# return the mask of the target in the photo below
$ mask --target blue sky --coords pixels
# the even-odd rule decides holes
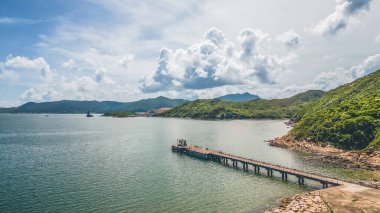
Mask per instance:
[[[299,0],[269,1],[249,0],[235,1],[219,0],[165,1],[91,0],[76,1],[40,0],[1,0],[0,6],[0,107],[16,106],[29,101],[51,101],[64,99],[83,100],[109,100],[128,101],[163,95],[173,98],[213,98],[227,93],[250,92],[265,98],[277,98],[286,97],[310,89],[328,90],[380,69],[380,0],[317,0],[303,1]]]

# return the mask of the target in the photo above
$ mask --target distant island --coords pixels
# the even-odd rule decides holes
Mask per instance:
[[[243,93],[229,94],[215,98],[218,99],[226,101],[240,102],[249,101],[253,100],[260,99],[260,97],[256,95],[251,94],[247,92]]]

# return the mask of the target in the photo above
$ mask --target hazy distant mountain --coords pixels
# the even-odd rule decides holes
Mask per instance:
[[[156,98],[145,99],[133,102],[126,103],[117,109],[119,110],[123,110],[137,112],[144,112],[161,108],[172,108],[183,104],[184,103],[188,102],[188,100],[180,99],[171,99],[161,96],[160,96]]]
[[[29,102],[18,107],[14,108],[0,108],[0,112],[7,113],[5,112],[20,113],[85,113],[89,111],[93,113],[103,113],[112,111],[117,110],[124,110],[136,112],[144,112],[161,108],[166,107],[172,108],[187,102],[187,100],[179,99],[171,99],[161,96],[156,98],[144,99],[138,101],[130,102],[100,101],[80,101],[66,100],[50,102],[34,103],[36,102]]]
[[[215,98],[218,99],[228,101],[240,102],[249,101],[257,99],[260,99],[260,97],[256,95],[251,94],[247,92],[240,94],[239,93],[235,94],[229,94]]]
[[[1,108],[0,106],[0,113],[7,113],[12,112],[15,108],[14,107],[10,108]]]

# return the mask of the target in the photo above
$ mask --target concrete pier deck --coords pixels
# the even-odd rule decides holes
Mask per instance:
[[[216,161],[225,165],[229,165],[229,161],[232,162],[232,166],[235,168],[240,168],[247,171],[251,168],[255,173],[260,174],[260,170],[265,169],[268,177],[273,177],[273,171],[278,172],[281,176],[282,180],[287,181],[289,175],[295,176],[297,178],[300,185],[304,185],[304,179],[307,179],[319,182],[322,184],[323,188],[328,188],[326,187],[333,186],[342,185],[344,181],[314,173],[301,171],[296,169],[293,169],[278,165],[268,163],[234,155],[221,152],[222,151],[217,151],[192,145],[181,146],[177,145],[172,145],[172,151],[207,160],[211,160]]]

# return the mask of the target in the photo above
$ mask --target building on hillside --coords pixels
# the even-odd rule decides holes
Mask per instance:
[[[156,114],[159,114],[170,110],[173,108],[160,108],[156,110],[153,112]]]

